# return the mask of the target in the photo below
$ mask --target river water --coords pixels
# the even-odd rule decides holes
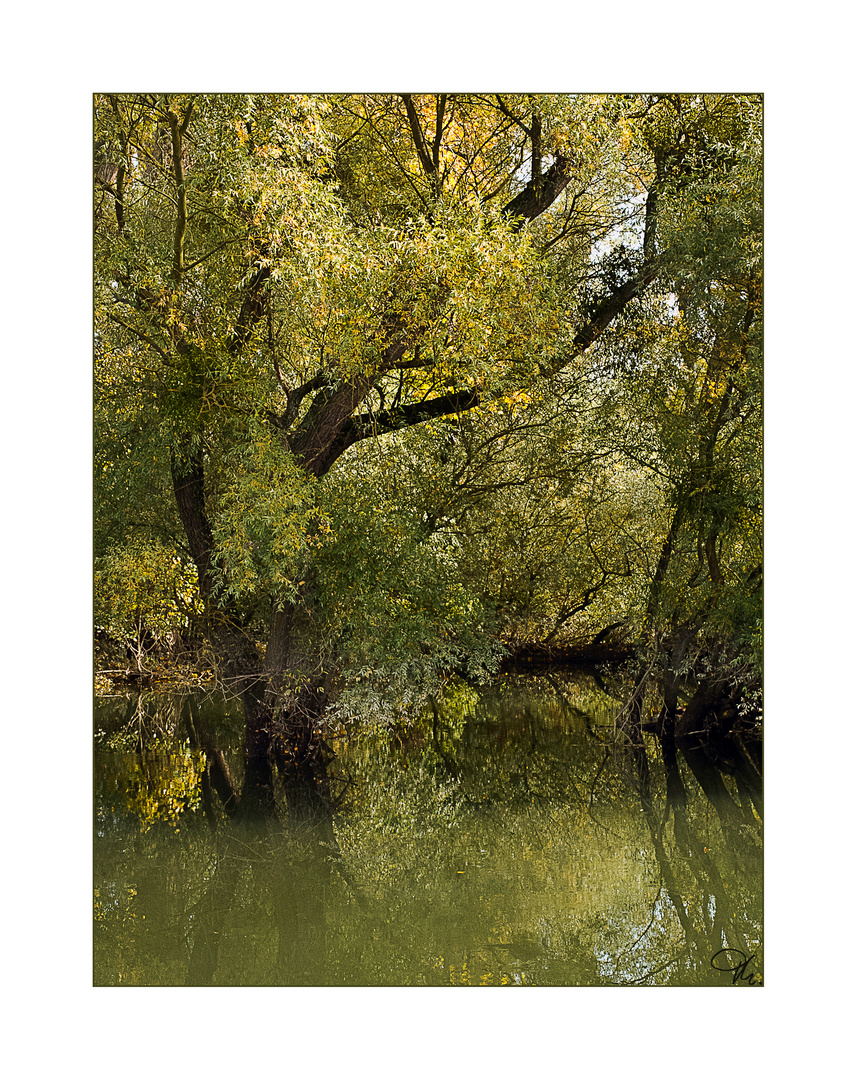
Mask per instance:
[[[585,986],[760,986],[763,972],[761,824],[757,809],[725,774],[729,814],[706,798],[686,764],[678,758],[688,805],[667,815],[659,742],[646,735],[649,790],[640,789],[638,761],[612,739],[617,703],[599,678],[581,673],[539,677],[509,676],[487,690],[453,686],[416,724],[396,730],[371,729],[328,740],[335,755],[324,773],[290,778],[279,817],[262,828],[237,825],[227,814],[229,785],[240,792],[242,727],[240,706],[215,695],[150,694],[98,698],[95,706],[94,985]]]

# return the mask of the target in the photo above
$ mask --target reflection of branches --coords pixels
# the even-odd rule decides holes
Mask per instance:
[[[609,748],[599,767],[591,787],[589,802],[587,808],[588,814],[590,818],[595,825],[606,833],[621,839],[621,834],[610,829],[597,818],[593,810],[593,804],[595,789],[601,774],[607,762],[612,757],[612,752]]]
[[[719,944],[726,939],[725,934],[728,929],[739,947],[747,950],[746,927],[741,927],[718,867],[704,845],[685,821],[685,833],[687,837],[688,849],[695,857],[688,861],[688,865],[699,886],[700,894],[711,896],[715,905],[715,915],[713,920],[709,920],[712,934],[712,942]],[[736,846],[732,837],[731,849],[736,852]],[[706,905],[703,905],[703,916],[707,914]]]
[[[698,950],[701,945],[701,939],[690,919],[675,878],[661,838],[661,829],[652,812],[647,812],[645,816],[650,832],[662,880],[686,937],[689,949],[695,945]]]
[[[749,950],[747,928],[741,926],[714,859],[691,829],[683,812],[677,809],[676,813],[681,819],[681,831],[675,830],[690,858],[684,857],[682,861],[696,880],[701,907],[702,931],[695,925],[683,896],[688,891],[680,888],[663,841],[664,821],[658,821],[652,807],[643,806],[661,878],[661,888],[665,888],[670,901],[681,925],[687,944],[686,954],[698,958],[705,957],[728,941],[745,951]],[[642,982],[664,968],[660,966],[633,983]],[[634,944],[647,934],[654,918],[654,909],[653,918]],[[709,901],[714,903],[714,915],[709,912]]]
[[[638,679],[634,690],[614,719],[614,737],[620,730],[630,738],[635,745],[642,740],[639,734],[639,715],[648,680],[654,667],[655,661],[653,660]]]
[[[655,920],[657,909],[657,905],[663,889],[663,882],[661,882],[652,904],[652,915],[646,927],[636,939],[629,945],[619,952],[620,954],[631,950],[646,936],[653,925]]]
[[[190,955],[185,982],[185,986],[200,986],[213,985],[215,980],[222,929],[233,902],[240,874],[240,860],[230,857],[229,847],[224,847],[218,854],[212,876],[207,889],[191,914],[193,921],[189,936]]]
[[[605,766],[611,755],[611,750],[608,749],[596,773],[591,787],[588,807],[591,815],[595,792],[598,781]]]
[[[622,983],[613,985],[637,985],[649,979],[670,967],[674,964],[687,957],[688,950],[684,949],[669,960],[636,979],[624,981]]]

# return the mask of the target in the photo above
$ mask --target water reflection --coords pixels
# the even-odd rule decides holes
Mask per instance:
[[[761,797],[751,750],[741,745],[711,748],[652,733],[637,747],[614,740],[615,702],[589,677],[543,678],[510,678],[481,694],[461,685],[436,702],[418,725],[330,740],[330,753],[299,769],[280,761],[277,817],[244,821],[238,812],[242,775],[240,713],[214,701],[153,695],[98,706],[96,753],[96,985],[732,985],[738,953],[751,958],[742,986],[761,970]]]

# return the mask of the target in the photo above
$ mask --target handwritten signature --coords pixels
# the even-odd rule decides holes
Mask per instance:
[[[762,977],[757,971],[752,971],[750,967],[756,956],[755,952],[748,957],[739,949],[725,948],[718,951],[711,959],[710,963],[715,970],[733,973],[732,984],[736,985],[740,982],[745,982],[749,985],[754,986],[761,985]]]

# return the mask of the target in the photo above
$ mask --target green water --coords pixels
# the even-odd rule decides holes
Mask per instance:
[[[101,699],[96,703],[95,780],[95,923],[94,978],[95,985],[169,985],[520,986],[681,985],[746,986],[760,983],[762,973],[761,822],[725,778],[741,818],[726,825],[682,764],[688,802],[678,842],[672,813],[666,821],[658,743],[647,742],[652,800],[646,813],[631,765],[611,740],[616,703],[588,676],[510,678],[485,691],[455,688],[416,725],[398,731],[374,730],[331,742],[336,754],[327,771],[283,802],[278,820],[260,831],[235,826],[223,810],[213,758],[241,790],[241,709],[215,698],[154,695]]]

